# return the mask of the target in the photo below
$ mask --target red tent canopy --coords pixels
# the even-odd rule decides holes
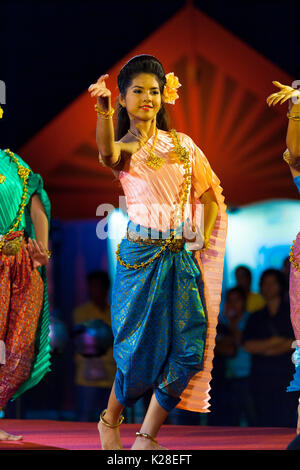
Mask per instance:
[[[207,156],[214,170],[221,180],[227,204],[240,205],[271,198],[297,198],[297,192],[292,183],[288,167],[282,160],[281,155],[285,148],[285,139],[287,124],[286,105],[270,109],[266,106],[266,97],[275,90],[271,80],[278,80],[285,84],[291,84],[292,78],[193,6],[186,6],[108,71],[99,69],[99,75],[108,72],[110,77],[107,83],[113,93],[113,99],[117,97],[117,74],[126,61],[135,55],[145,53],[157,56],[162,62],[167,73],[173,71],[179,78],[182,86],[179,90],[180,98],[175,105],[167,105],[173,127],[190,135]],[[33,170],[42,174],[52,202],[53,216],[63,218],[92,218],[96,216],[96,207],[102,203],[110,203],[118,207],[118,197],[122,192],[119,182],[115,180],[110,170],[102,167],[98,162],[98,155],[95,138],[96,117],[93,100],[86,89],[78,98],[19,150],[20,155],[32,166]]]

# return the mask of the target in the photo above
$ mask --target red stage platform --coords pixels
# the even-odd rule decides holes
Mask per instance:
[[[159,443],[170,450],[284,450],[292,439],[297,435],[295,429],[283,428],[250,428],[228,427],[186,426],[165,425],[161,429],[159,435]],[[0,428],[8,432],[19,435],[23,435],[23,441],[15,442],[0,442],[0,450],[44,450],[100,450],[100,445],[96,423],[89,423],[67,422],[47,420],[8,420],[2,419],[0,423]],[[141,426],[137,424],[126,424],[121,426],[121,433],[124,449],[130,449],[135,437],[135,433]]]

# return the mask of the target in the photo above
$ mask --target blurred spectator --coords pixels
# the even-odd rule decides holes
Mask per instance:
[[[286,389],[293,375],[293,364],[291,358],[292,351],[291,346],[294,339],[293,329],[290,320],[289,303],[284,299],[285,285],[284,274],[277,269],[268,269],[262,275],[260,281],[261,292],[266,301],[266,306],[249,317],[243,336],[243,343],[246,350],[252,354],[251,381],[251,388],[256,414],[256,426],[281,426],[296,427],[296,421],[297,397],[294,392],[286,393]]]
[[[97,357],[85,357],[78,354],[75,355],[76,371],[76,401],[77,419],[80,421],[98,421],[100,412],[106,407],[111,388],[113,384],[116,368],[113,356],[113,349],[111,346],[105,355]],[[111,326],[110,311],[110,307],[108,301],[108,296],[110,285],[109,277],[106,272],[98,271],[90,273],[87,277],[89,301],[79,306],[74,310],[73,319],[75,325],[81,324],[87,321],[99,319]]]
[[[266,302],[265,301],[261,294],[252,292],[251,290],[252,276],[251,271],[245,266],[240,265],[235,270],[235,274],[237,286],[241,287],[244,291],[246,295],[247,301],[246,306],[246,310],[251,313],[260,309],[264,307]]]
[[[241,287],[236,287],[229,290],[226,295],[224,319],[218,325],[215,352],[216,357],[223,357],[223,379],[219,376],[220,386],[220,390],[218,394],[217,405],[218,415],[215,420],[214,425],[238,426],[242,424],[253,425],[254,421],[253,407],[249,390],[249,380],[251,364],[251,355],[245,351],[241,344],[242,333],[249,317],[250,313],[246,311],[246,295],[244,291]]]

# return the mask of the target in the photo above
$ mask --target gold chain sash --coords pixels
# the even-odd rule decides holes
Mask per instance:
[[[18,170],[18,174],[20,178],[23,182],[23,193],[21,201],[17,215],[14,223],[10,230],[1,238],[0,243],[0,253],[7,239],[14,231],[18,226],[21,220],[24,210],[26,202],[27,195],[28,189],[28,185],[27,181],[31,170],[21,165],[16,157],[13,152],[6,148],[5,153],[16,163]]]

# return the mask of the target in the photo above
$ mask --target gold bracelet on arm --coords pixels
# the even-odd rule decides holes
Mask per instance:
[[[283,160],[290,165],[291,165],[293,160],[288,149],[287,148],[283,154]]]
[[[101,109],[98,104],[95,104],[94,108],[97,113],[97,115],[103,117],[104,119],[108,119],[112,118],[113,115],[115,111],[114,108],[111,108],[111,110],[105,111],[101,110]]]
[[[300,115],[293,115],[288,112],[287,115],[288,119],[291,119],[295,121],[300,121]]]

